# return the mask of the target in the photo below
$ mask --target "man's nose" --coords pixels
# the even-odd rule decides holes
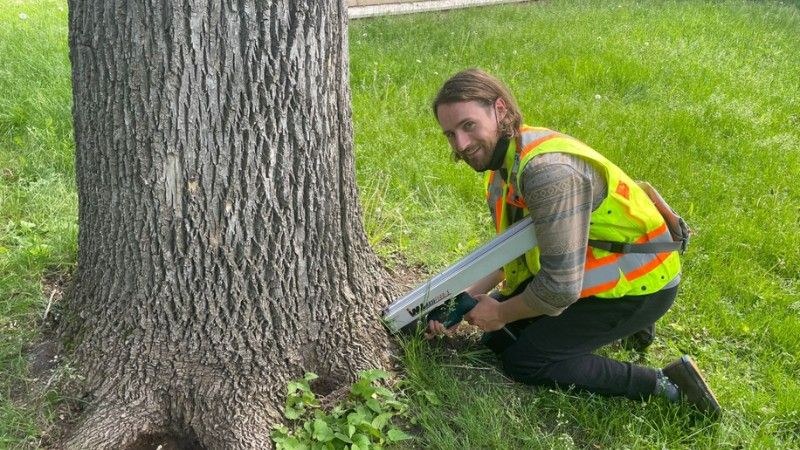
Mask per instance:
[[[468,147],[470,143],[469,137],[466,133],[460,132],[456,132],[454,138],[454,145],[456,151],[461,152],[465,151]]]

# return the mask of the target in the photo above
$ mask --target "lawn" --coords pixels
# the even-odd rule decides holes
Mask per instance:
[[[605,154],[636,178],[649,180],[691,224],[696,233],[684,260],[684,281],[675,307],[658,323],[658,340],[643,356],[611,345],[604,353],[658,367],[685,353],[694,355],[726,411],[719,422],[698,417],[690,409],[658,402],[643,403],[515,385],[504,378],[470,336],[430,344],[413,339],[405,342],[407,390],[420,431],[414,446],[422,448],[728,448],[800,448],[800,261],[800,109],[800,10],[796,3],[729,1],[701,2],[553,1],[352,21],[350,29],[350,61],[358,178],[368,236],[389,267],[417,266],[433,274],[492,236],[479,175],[452,160],[428,106],[441,81],[460,68],[479,65],[506,81],[516,95],[528,124],[550,127],[575,136]],[[59,290],[52,284],[75,265],[77,228],[65,1],[13,1],[0,3],[0,447],[37,447],[72,399],[52,388],[71,371],[62,364],[49,383],[34,382],[28,355],[31,344],[39,341],[41,317],[58,313]]]

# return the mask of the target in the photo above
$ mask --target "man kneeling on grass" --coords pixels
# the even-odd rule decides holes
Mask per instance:
[[[501,358],[505,372],[515,380],[532,385],[571,386],[599,394],[625,396],[636,400],[657,395],[673,401],[687,400],[706,413],[718,414],[721,408],[693,361],[687,355],[659,370],[592,354],[596,349],[623,338],[623,344],[642,350],[653,340],[654,324],[673,304],[680,279],[680,262],[670,228],[647,192],[605,157],[574,138],[548,129],[523,125],[521,113],[505,85],[478,68],[459,72],[444,83],[433,103],[433,112],[451,147],[455,160],[463,160],[477,172],[486,172],[486,196],[498,234],[530,214],[539,246],[466,289],[479,302],[464,318],[486,332],[483,342]],[[427,337],[446,332],[441,322],[429,321]]]

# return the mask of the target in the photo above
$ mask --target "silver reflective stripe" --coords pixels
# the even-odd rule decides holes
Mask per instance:
[[[612,261],[603,264],[597,267],[585,271],[582,287],[582,291],[596,287],[619,279],[621,275],[627,275],[639,269],[643,266],[650,263],[657,258],[657,254],[626,253],[628,254],[611,254]],[[668,230],[654,237],[647,242],[658,242],[671,241],[671,236]],[[619,255],[616,259],[612,257]]]
[[[618,264],[610,263],[585,271],[583,280],[582,291],[612,281],[619,280],[620,274]]]
[[[547,129],[543,129],[541,130],[532,130],[524,131],[520,136],[518,140],[519,142],[519,150],[521,151],[516,152],[513,167],[511,168],[509,180],[513,185],[517,182],[521,153],[527,145],[541,138],[551,135],[556,135],[560,133]],[[519,193],[521,190],[515,185],[515,191]]]
[[[545,129],[540,130],[530,130],[522,132],[519,138],[520,149],[524,149],[527,145],[536,140],[545,136],[552,134],[559,134],[553,130]]]
[[[620,258],[617,262],[621,269],[626,275],[653,261],[657,256],[657,254],[649,253],[629,253]],[[665,239],[671,243],[671,236],[667,230],[666,232],[656,236],[648,242],[663,242]]]

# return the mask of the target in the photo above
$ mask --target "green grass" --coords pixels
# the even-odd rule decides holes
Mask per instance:
[[[62,396],[43,381],[33,381],[27,367],[26,348],[40,340],[38,327],[49,299],[44,296],[42,281],[53,273],[69,271],[76,259],[77,232],[76,215],[77,201],[74,178],[70,75],[66,34],[67,28],[66,3],[59,1],[3,1],[0,7],[0,448],[39,445],[41,433],[52,425]]]
[[[800,191],[795,180],[800,171],[800,12],[796,3],[725,1],[710,2],[544,1],[535,3],[353,21],[350,30],[351,72],[358,179],[369,237],[379,254],[391,264],[417,264],[432,272],[441,269],[491,236],[480,180],[467,166],[450,162],[446,144],[431,115],[429,103],[442,81],[461,68],[480,65],[504,79],[516,94],[529,124],[547,126],[574,135],[608,156],[636,178],[650,180],[697,231],[684,260],[684,282],[675,307],[660,321],[657,342],[639,362],[658,367],[682,353],[694,354],[727,412],[718,424],[699,419],[686,408],[530,388],[510,383],[493,368],[493,360],[470,342],[459,352],[413,340],[406,343],[406,367],[421,433],[416,445],[425,448],[707,448],[800,448],[800,360]],[[68,271],[75,263],[77,233],[65,3],[60,1],[14,1],[0,3],[0,396],[0,447],[35,446],[51,424],[62,396],[50,390],[24,402],[11,394],[31,384],[24,347],[38,339],[38,324],[47,302],[40,282],[52,272]],[[602,352],[628,359],[637,357],[616,347]]]
[[[696,357],[727,412],[718,425],[696,420],[687,409],[498,384],[501,377],[484,369],[492,359],[482,355],[476,369],[442,368],[441,364],[470,366],[468,355],[454,356],[412,341],[406,359],[410,380],[440,397],[443,405],[417,404],[424,430],[421,447],[445,448],[620,447],[730,447],[783,448],[800,446],[799,382],[800,360],[800,189],[794,179],[800,174],[800,15],[796,4],[737,2],[604,2],[546,1],[537,3],[358,21],[351,24],[351,62],[359,176],[362,189],[373,192],[374,174],[382,174],[384,206],[376,229],[397,231],[379,239],[379,252],[398,252],[410,261],[438,270],[485,238],[488,220],[478,178],[465,166],[448,163],[446,145],[431,117],[428,104],[442,80],[467,65],[487,68],[509,84],[530,124],[550,127],[574,135],[610,157],[636,178],[650,180],[693,227],[697,233],[684,259],[684,281],[677,303],[659,324],[659,339],[640,363],[658,367],[685,352]],[[610,347],[604,353],[626,358],[634,356]]]

